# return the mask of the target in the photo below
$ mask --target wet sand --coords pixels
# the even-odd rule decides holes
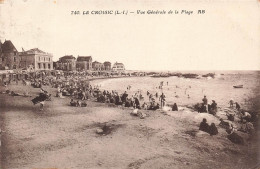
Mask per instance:
[[[177,168],[253,168],[259,160],[257,153],[258,148],[255,142],[249,142],[245,145],[238,145],[234,144],[227,139],[225,130],[218,127],[219,134],[215,136],[211,136],[206,133],[198,131],[199,124],[205,116],[209,123],[214,122],[219,122],[217,118],[208,114],[199,114],[188,109],[181,110],[178,112],[169,112],[167,115],[160,110],[154,111],[141,111],[147,114],[147,118],[143,119],[130,115],[131,109],[122,108],[107,104],[98,103],[93,101],[88,101],[88,107],[84,108],[69,107],[69,98],[60,99],[62,98],[52,97],[52,101],[46,101],[44,111],[39,111],[39,105],[33,105],[30,97],[11,96],[4,94],[0,94],[0,101],[2,138],[1,154],[2,158],[1,163],[3,169],[54,168],[62,169],[69,168],[79,169],[84,168],[116,168],[120,169],[127,168],[131,169],[138,168],[142,169],[147,168],[153,169],[160,168],[168,169]],[[30,86],[12,85],[9,89],[20,92],[28,90],[35,97],[40,90]],[[111,132],[106,135],[97,135],[96,130],[105,125],[110,126]],[[54,95],[55,88],[43,87]]]

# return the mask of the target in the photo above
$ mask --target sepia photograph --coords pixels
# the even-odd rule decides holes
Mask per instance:
[[[0,169],[260,169],[260,17],[260,0],[164,0],[0,0]]]

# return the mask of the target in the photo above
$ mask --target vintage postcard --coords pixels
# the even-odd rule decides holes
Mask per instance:
[[[158,169],[260,169],[259,129],[260,101],[260,0],[254,0],[164,0],[34,0],[0,0],[0,135],[1,157],[0,169]]]

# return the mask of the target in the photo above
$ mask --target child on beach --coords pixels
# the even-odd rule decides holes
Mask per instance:
[[[230,99],[229,104],[230,104],[230,108],[233,108],[234,101],[232,100],[234,99]]]

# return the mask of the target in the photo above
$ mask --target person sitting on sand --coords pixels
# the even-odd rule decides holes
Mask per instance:
[[[155,104],[155,102],[151,102],[150,106],[149,106],[148,110],[155,110],[159,109],[159,103]]]
[[[76,103],[76,107],[81,107],[81,101],[78,100]]]
[[[207,122],[206,118],[203,118],[203,121],[200,123],[199,130],[203,131],[208,133],[209,131],[209,126]]]
[[[217,104],[214,99],[213,101],[212,99],[211,109],[215,111],[217,111]]]
[[[208,112],[213,115],[216,115],[217,109],[217,104],[214,99],[213,101],[212,99],[212,104],[210,105],[208,105],[208,110],[209,108]]]
[[[239,131],[251,134],[254,132],[254,127],[252,123],[250,122],[245,121],[247,120],[243,120],[241,127],[237,130]]]
[[[240,113],[242,114],[241,119],[241,123],[243,120],[250,121],[251,121],[251,114],[247,112],[243,111]]]
[[[81,103],[81,107],[87,107],[87,105],[86,101],[82,101]]]
[[[71,106],[77,106],[77,102],[72,99],[71,98],[70,105]]]
[[[131,105],[131,100],[127,98],[126,97],[125,107],[130,107]]]
[[[210,123],[212,124],[209,126],[209,133],[212,137],[212,135],[217,135],[218,134],[218,130],[214,123]]]
[[[146,102],[144,102],[142,106],[143,109],[146,110],[148,109],[148,106]]]
[[[227,130],[226,128],[226,132],[229,134],[232,134],[235,130],[232,124],[231,124],[229,128]]]
[[[226,129],[230,128],[230,126],[229,122],[224,121],[221,117],[220,122],[219,126],[220,126]]]
[[[16,93],[13,91],[12,90],[10,94],[12,95],[10,96],[23,96],[21,94],[17,93]]]
[[[234,121],[235,114],[226,114],[228,119],[228,120],[233,121]]]
[[[154,108],[154,110],[156,110],[160,108],[160,106],[158,102],[157,104]]]
[[[176,103],[174,103],[174,105],[172,107],[172,111],[178,111],[178,107]]]

